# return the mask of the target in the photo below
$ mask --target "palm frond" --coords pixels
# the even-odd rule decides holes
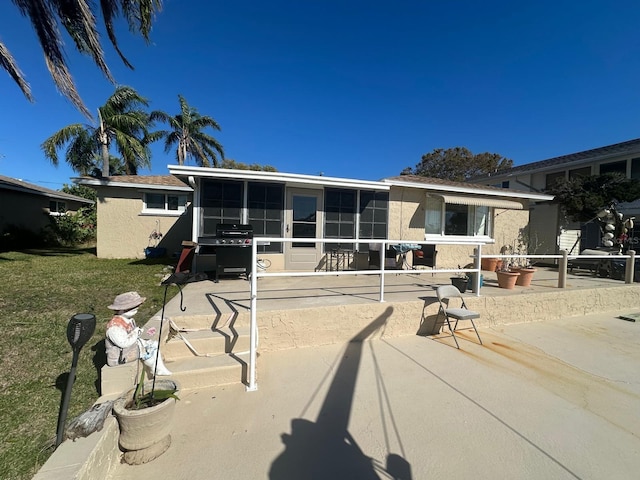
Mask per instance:
[[[24,75],[20,70],[14,58],[4,44],[5,43],[0,42],[0,65],[13,79],[17,84],[27,99],[32,102],[34,101],[31,92],[29,84],[25,81]]]

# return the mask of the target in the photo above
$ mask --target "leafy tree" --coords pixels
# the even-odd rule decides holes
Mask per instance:
[[[474,154],[465,147],[456,147],[447,149],[435,149],[431,152],[423,155],[420,162],[414,168],[408,167],[402,171],[400,175],[417,175],[455,181],[464,181],[473,177],[511,168],[513,161],[495,153],[488,153]]]
[[[208,127],[220,131],[220,126],[211,116],[203,116],[193,107],[188,104],[184,97],[178,95],[181,112],[173,116],[161,111],[155,111],[150,114],[151,121],[158,121],[168,124],[170,130],[161,130],[154,132],[150,135],[151,140],[157,140],[164,139],[166,153],[176,148],[176,158],[179,165],[183,165],[189,157],[193,158],[198,166],[209,167],[212,163],[216,168],[219,164],[218,155],[224,160],[224,153],[222,145],[213,137],[202,131]]]
[[[249,164],[238,162],[232,159],[224,159],[220,164],[220,168],[233,169],[243,170],[262,171],[277,172],[276,168],[269,165]]]
[[[119,17],[123,17],[127,23],[130,31],[141,35],[148,44],[153,17],[162,9],[162,0],[102,0],[95,2],[88,0],[12,0],[19,12],[31,22],[45,57],[47,67],[58,90],[71,101],[73,105],[87,117],[91,119],[91,114],[80,97],[67,65],[66,53],[59,25],[63,27],[74,42],[75,49],[82,54],[89,56],[110,82],[115,83],[106,63],[97,27],[98,14],[96,4],[100,5],[100,12],[108,38],[125,65],[129,68],[134,68],[119,49],[113,22]],[[15,81],[28,100],[33,101],[30,88],[11,53],[4,43],[0,41],[0,65]]]
[[[554,202],[560,204],[568,218],[574,221],[583,222],[592,220],[598,212],[612,203],[633,201],[640,198],[640,181],[636,179],[629,179],[619,173],[608,173],[608,174],[579,177],[571,179],[561,179],[550,189],[549,193],[555,195]]]
[[[85,175],[95,174],[98,159],[102,160],[102,176],[110,175],[110,163],[114,161],[109,151],[113,145],[121,156],[117,165],[113,165],[112,170],[120,170],[119,166],[123,167],[125,173],[135,175],[141,166],[150,166],[151,153],[148,144],[150,139],[148,129],[150,122],[149,115],[142,107],[148,107],[148,101],[137,93],[132,87],[120,86],[115,91],[98,110],[98,125],[73,124],[63,128],[44,141],[42,148],[46,157],[51,160],[54,165],[58,164],[57,150],[67,145],[65,159],[76,172]]]

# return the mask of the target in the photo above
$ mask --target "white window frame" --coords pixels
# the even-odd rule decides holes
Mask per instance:
[[[147,192],[143,192],[143,205],[142,214],[173,216],[180,216],[186,212],[188,205],[188,194],[180,192],[154,191],[149,191]],[[148,206],[148,195],[162,195],[164,198],[164,208],[153,208]],[[171,210],[168,208],[169,204],[169,197],[178,197],[178,206],[177,210]],[[184,198],[184,203],[181,205],[180,197]]]
[[[467,235],[457,235],[445,234],[446,214],[447,203],[443,200],[436,197],[427,197],[427,201],[425,205],[425,240],[453,240],[461,242],[471,242],[494,243],[495,239],[492,236],[494,232],[494,208],[486,206],[464,205],[467,209],[468,220],[467,227]],[[477,214],[479,208],[487,209],[486,221],[487,223],[486,230],[488,234],[476,235],[475,231],[477,224]],[[439,218],[436,222],[439,220],[439,225],[434,225],[439,229],[438,233],[429,233],[426,231],[429,220],[434,220],[434,214],[438,211],[434,208],[428,208],[431,202],[439,202]],[[474,234],[469,235],[470,229]],[[452,203],[448,205],[459,205]],[[473,225],[468,224],[472,221]]]
[[[52,216],[62,216],[67,214],[67,206],[65,201],[51,199],[49,202],[49,215]],[[54,203],[55,205],[55,209],[51,211],[51,204]]]

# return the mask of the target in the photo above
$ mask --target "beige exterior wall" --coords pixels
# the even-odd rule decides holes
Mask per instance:
[[[13,225],[30,230],[37,233],[43,228],[50,224],[49,215],[49,203],[51,199],[45,196],[28,194],[6,190],[0,191],[0,232],[9,225]],[[64,202],[68,213],[74,213],[83,205],[78,202],[65,199],[61,199],[56,201]]]
[[[97,214],[98,218],[97,239],[97,258],[144,258],[144,250],[149,244],[149,236],[153,230],[158,230],[164,235],[157,246],[166,248],[168,257],[180,252],[182,240],[191,240],[192,210],[190,206],[185,213],[179,216],[153,215],[142,214],[143,206],[143,193],[134,188],[97,188]]]
[[[426,194],[424,190],[409,188],[392,188],[390,192],[389,213],[389,239],[396,240],[405,240],[413,242],[423,242],[425,238],[425,202]],[[502,246],[511,246],[516,244],[520,229],[527,226],[529,219],[529,210],[507,210],[495,208],[494,213],[493,237],[496,243],[483,246],[482,254],[500,254]],[[437,244],[437,268],[452,268],[463,267],[472,261],[471,257],[474,252],[475,245],[461,245]]]

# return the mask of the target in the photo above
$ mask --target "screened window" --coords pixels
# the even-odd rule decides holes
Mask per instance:
[[[491,236],[491,208],[486,206],[446,204],[441,199],[433,197],[428,197],[426,202],[425,211],[425,235],[465,236]]]
[[[248,223],[252,225],[254,236],[259,237],[279,237],[283,236],[284,187],[281,185],[250,183],[248,186]],[[282,246],[281,242],[274,242],[269,245],[262,245],[258,244],[258,252],[271,252],[278,253],[282,252]]]
[[[385,239],[387,235],[388,211],[388,192],[377,192],[361,191],[360,196],[360,200],[359,239]]]
[[[153,213],[180,214],[186,210],[187,198],[187,194],[148,192],[144,194],[144,212]]]
[[[221,223],[241,223],[241,218],[243,195],[243,183],[236,182],[204,180],[201,192],[202,220],[202,235],[215,235],[217,225]]]
[[[325,189],[325,238],[330,239],[355,238],[356,211],[356,190]],[[326,244],[326,249],[335,248],[354,248],[352,243],[338,243],[334,244]]]

